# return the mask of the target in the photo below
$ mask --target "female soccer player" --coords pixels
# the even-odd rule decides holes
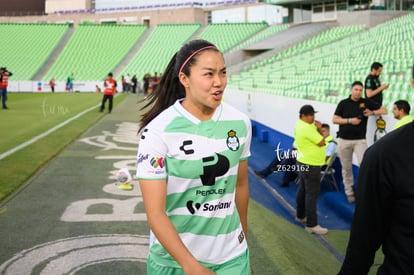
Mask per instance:
[[[140,128],[140,140],[137,159],[137,174],[151,231],[149,256],[147,262],[147,274],[174,275],[178,274],[197,275],[205,274],[234,275],[250,274],[249,252],[246,240],[247,224],[247,213],[249,194],[247,168],[247,159],[250,154],[251,132],[251,124],[247,116],[221,101],[227,82],[226,69],[222,53],[212,44],[203,40],[193,40],[184,45],[171,59],[157,89],[149,95],[147,107],[151,107],[142,117]]]

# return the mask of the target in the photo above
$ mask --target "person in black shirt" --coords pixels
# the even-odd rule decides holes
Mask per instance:
[[[412,166],[414,162],[414,121],[387,134],[367,150],[359,170],[358,181],[356,189],[356,205],[346,255],[341,269],[338,274],[343,275],[367,274],[374,261],[376,251],[382,246],[384,260],[376,274],[412,274],[414,270],[414,215],[411,215],[414,211],[414,170]]]
[[[380,140],[367,150],[359,171],[356,199],[356,205],[345,259],[338,274],[343,275],[367,274],[373,263],[376,252],[381,245],[384,256],[384,261],[378,269],[377,274],[387,275],[396,274],[412,274],[414,269],[414,216],[410,213],[414,212],[414,170],[411,166],[414,162],[414,148],[413,144],[414,134],[414,121],[393,131]],[[414,65],[412,85],[414,90]]]
[[[350,203],[355,201],[353,188],[354,184],[354,178],[352,168],[352,161],[353,153],[355,153],[359,164],[361,163],[363,155],[367,147],[366,137],[367,123],[368,116],[387,114],[387,110],[382,106],[376,102],[369,99],[362,98],[363,84],[359,81],[355,81],[351,86],[351,95],[346,99],[340,101],[335,111],[333,118],[333,123],[339,125],[338,138],[338,145],[337,150],[340,160],[342,168],[342,174],[345,192]]]
[[[368,98],[382,105],[383,101],[383,91],[389,87],[389,84],[382,84],[379,78],[381,74],[383,69],[383,65],[378,62],[374,62],[371,66],[370,74],[366,77],[365,82],[365,98]],[[386,134],[386,126],[384,121],[381,116],[373,116],[368,119],[367,126],[367,136],[368,146],[375,142]],[[382,123],[384,123],[384,129],[381,127]],[[383,129],[379,131],[378,129]]]
[[[382,64],[378,62],[374,62],[371,66],[371,70],[370,74],[366,77],[365,82],[365,98],[368,98],[376,102],[381,105],[382,105],[383,100],[383,96],[382,92],[389,87],[389,84],[381,84],[379,77],[380,76],[382,72],[383,66]]]

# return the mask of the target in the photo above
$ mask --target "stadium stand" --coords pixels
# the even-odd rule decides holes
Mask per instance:
[[[199,38],[207,40],[214,44],[224,53],[250,37],[260,31],[268,27],[268,23],[220,23],[218,24],[212,24],[208,25],[204,31],[200,34]]]
[[[254,35],[250,38],[241,43],[237,46],[229,50],[229,52],[232,52],[240,50],[255,43],[268,37],[274,35],[279,32],[285,30],[289,27],[289,24],[283,24],[279,25],[273,25],[268,27]]]
[[[308,99],[335,104],[341,99],[349,94],[348,85],[354,80],[364,80],[369,73],[369,67],[374,60],[384,64],[382,83],[390,83],[390,92],[385,94],[385,103],[388,110],[396,99],[411,99],[411,92],[409,87],[410,69],[412,65],[412,55],[414,40],[412,34],[414,30],[414,14],[413,13],[394,19],[367,30],[363,26],[343,27],[335,27],[289,49],[260,62],[256,63],[248,70],[232,76],[229,82],[230,87],[247,90],[258,91],[291,97]]]
[[[19,23],[0,23],[0,32],[4,38],[1,46],[2,50],[1,65],[9,68],[14,73],[13,80],[30,80],[41,67],[48,58],[59,42],[65,34],[69,27],[69,24],[41,24]]]
[[[85,24],[78,26],[68,43],[54,64],[44,77],[43,79],[47,80],[54,76],[56,80],[65,80],[68,75],[73,72],[77,81],[99,80],[104,78],[109,72],[115,69],[122,59],[131,49],[141,36],[146,31],[147,27],[143,25],[125,25],[105,24],[95,25]]]
[[[120,74],[120,75],[130,73],[131,75],[136,74],[139,80],[147,73],[152,74],[155,72],[159,73],[163,71],[167,65],[168,62],[177,50],[200,28],[200,24],[158,24],[132,59]]]
[[[130,73],[135,74],[140,78],[146,73],[162,72],[173,54],[188,40],[193,37],[208,40],[215,44],[223,51],[231,49],[234,46],[247,39],[261,30],[265,29],[268,25],[264,23],[232,23],[228,24],[210,24],[202,30],[200,24],[160,24],[156,26],[151,34],[133,58],[119,75]],[[200,29],[200,35],[196,35],[196,31]],[[168,48],[166,46],[168,42]]]
[[[269,93],[296,98],[303,98],[335,104],[348,93],[348,84],[356,79],[363,80],[369,72],[369,65],[375,60],[384,64],[382,82],[391,84],[389,89],[390,93],[385,93],[384,98],[388,108],[395,99],[413,99],[409,84],[410,68],[412,64],[413,26],[414,13],[411,13],[368,29],[363,25],[333,27],[259,61],[241,70],[239,74],[232,73],[229,82],[229,87]],[[103,79],[107,72],[117,70],[119,76],[126,73],[135,74],[140,78],[146,73],[162,72],[170,58],[181,45],[191,38],[200,38],[212,41],[223,51],[228,53],[240,51],[258,42],[268,39],[278,40],[278,35],[289,30],[292,26],[285,24],[269,26],[265,23],[240,23],[210,24],[202,29],[200,24],[158,24],[139,48],[137,43],[147,29],[144,25],[89,24],[79,25],[51,68],[42,78],[45,82],[52,77],[63,82],[72,71],[75,75],[76,81],[94,81]],[[52,54],[54,50],[71,27],[67,24],[33,24],[1,23],[0,28],[9,38],[3,47],[4,55],[1,62],[15,72],[14,80],[31,80]],[[123,60],[134,48],[139,50],[131,60]]]

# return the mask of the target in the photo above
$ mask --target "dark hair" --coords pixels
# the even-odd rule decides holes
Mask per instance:
[[[330,128],[329,124],[325,123],[324,122],[321,126],[321,127],[329,130]]]
[[[355,81],[351,84],[351,88],[352,88],[357,85],[362,86],[363,88],[363,83],[360,81]]]
[[[383,65],[382,64],[378,62],[374,62],[373,64],[372,62],[371,69],[371,70],[376,69],[374,70],[378,70],[378,69],[383,67]]]
[[[190,76],[190,67],[196,63],[198,53],[207,50],[219,51],[213,44],[205,40],[192,40],[183,45],[177,53],[172,57],[160,79],[160,83],[156,89],[146,97],[147,102],[141,110],[146,108],[152,106],[150,110],[142,115],[139,130],[140,131],[158,115],[164,110],[174,104],[176,100],[185,97],[185,89],[179,80],[178,76],[180,71],[181,66],[183,66],[182,71],[185,75]],[[204,49],[205,47],[209,48]]]
[[[402,109],[406,114],[409,114],[411,109],[410,104],[409,105],[408,101],[404,100],[396,100],[398,101],[394,102],[394,105],[396,105],[397,109],[400,110]]]

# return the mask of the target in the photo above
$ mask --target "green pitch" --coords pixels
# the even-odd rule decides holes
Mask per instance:
[[[20,187],[26,180],[77,137],[89,127],[97,122],[104,114],[98,112],[98,106],[102,98],[102,94],[91,93],[8,93],[8,110],[1,110],[0,116],[1,120],[0,127],[0,132],[3,136],[0,140],[0,155],[7,153],[24,143],[31,140],[36,137],[53,128],[84,111],[87,111],[77,119],[69,122],[57,130],[22,149],[0,159],[0,197],[0,201]],[[122,95],[116,99],[119,101],[123,100],[124,96]]]

